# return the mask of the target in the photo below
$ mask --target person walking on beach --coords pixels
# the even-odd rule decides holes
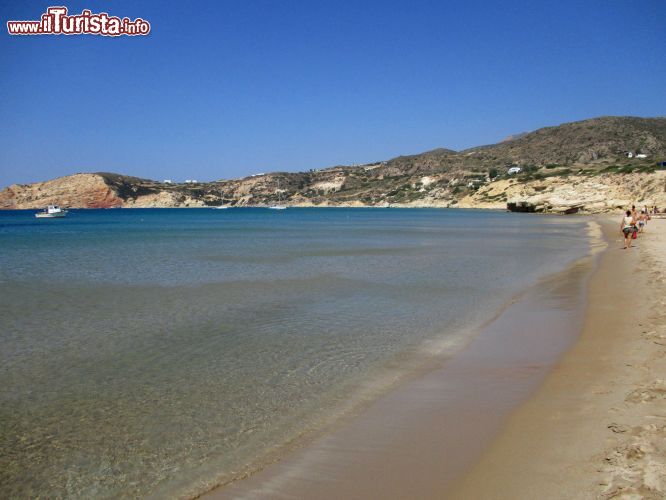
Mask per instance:
[[[635,219],[636,221],[636,225],[637,231],[639,234],[643,232],[645,222],[644,219],[644,213],[642,210]]]
[[[631,210],[627,210],[626,213],[621,222],[620,228],[624,236],[624,249],[630,248],[632,243],[632,239],[635,231],[636,231],[636,221],[632,214]]]

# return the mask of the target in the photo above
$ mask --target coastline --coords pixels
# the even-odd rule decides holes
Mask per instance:
[[[633,159],[626,164],[626,156],[616,157],[617,148],[627,149],[623,143],[597,158],[601,150],[609,148],[607,140],[594,150],[595,159],[583,156],[573,163],[571,154],[562,156],[562,150],[553,151],[549,160],[530,146],[522,158],[517,158],[513,150],[502,162],[495,152],[485,159],[474,152],[450,152],[433,162],[428,153],[408,160],[402,157],[370,166],[340,166],[305,172],[274,172],[233,179],[204,182],[163,182],[107,172],[79,173],[30,184],[13,184],[0,191],[0,209],[41,209],[53,203],[68,208],[201,208],[222,206],[245,207],[267,207],[277,202],[292,207],[356,207],[508,209],[512,211],[563,214],[578,213],[593,214],[610,213],[630,204],[665,207],[666,197],[663,188],[666,170],[652,159]],[[495,167],[499,164],[525,164],[525,172],[513,172]],[[553,142],[537,132],[535,139],[548,149],[553,147]],[[573,127],[584,126],[583,137],[589,135],[589,123],[580,122]],[[556,127],[548,130],[558,136],[556,143],[561,144],[562,138]],[[581,139],[578,132],[571,134],[572,143]],[[586,142],[580,145],[586,150],[592,146]],[[502,150],[507,146],[501,143],[494,146]],[[279,185],[285,186],[278,198]],[[620,126],[618,122],[602,126]]]
[[[587,286],[595,264],[595,257],[591,256],[531,288],[490,322],[460,351],[447,359],[439,359],[425,371],[401,384],[362,409],[359,414],[343,419],[326,432],[249,477],[218,488],[202,496],[206,498],[416,498],[440,498],[446,494],[459,476],[474,465],[512,411],[530,396],[561,357],[577,339],[583,324]],[[591,242],[601,240],[596,222],[588,225]]]
[[[664,313],[666,229],[666,220],[652,220],[631,251],[623,251],[615,220],[609,220],[603,226],[610,244],[591,282],[586,320],[581,338],[554,369],[534,396],[514,412],[501,433],[479,462],[459,481],[450,498],[663,498],[666,493],[666,383],[663,379],[666,372],[666,318]]]
[[[416,203],[406,204],[399,203],[391,204],[364,204],[360,202],[352,203],[326,204],[298,203],[284,204],[287,209],[378,209],[383,210],[387,209],[436,210],[464,210],[469,211],[530,213],[531,217],[540,216],[590,216],[601,217],[614,215],[620,207],[610,207],[591,211],[583,210],[571,212],[567,212],[563,209],[558,211],[540,211],[510,210],[506,203],[498,204],[459,204],[437,203],[420,204]],[[219,205],[158,206],[150,205],[131,205],[125,206],[118,205],[114,206],[66,206],[67,211],[89,211],[120,209],[128,211],[139,210],[176,210],[219,209]],[[0,211],[9,212],[21,212],[32,213],[43,210],[44,206],[40,206],[25,208],[12,208],[0,207]],[[227,205],[226,209],[268,209],[271,204],[247,204],[245,205]],[[656,219],[666,219],[666,212],[651,215]],[[625,205],[632,203],[628,200],[622,200]]]

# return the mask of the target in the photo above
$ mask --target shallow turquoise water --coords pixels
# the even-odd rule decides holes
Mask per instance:
[[[559,271],[589,251],[584,219],[458,210],[392,209],[311,209],[147,210],[74,210],[64,220],[37,220],[30,211],[0,211],[0,422],[0,496],[75,496],[79,497],[191,493],[238,474],[249,463],[323,421],[370,380],[377,380],[427,342],[447,339],[492,317],[511,297],[545,275]]]

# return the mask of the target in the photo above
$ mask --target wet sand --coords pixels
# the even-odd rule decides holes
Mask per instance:
[[[217,489],[203,497],[216,499],[237,498],[360,498],[442,498],[451,494],[457,479],[477,462],[515,409],[532,394],[565,353],[576,342],[585,320],[585,296],[594,265],[594,258],[588,258],[533,288],[486,327],[458,354],[399,386],[364,409],[360,414],[342,421],[329,432],[248,478]],[[484,493],[469,495],[461,489],[464,498],[482,498]]]
[[[653,220],[631,250],[623,250],[617,220],[611,219],[604,227],[611,244],[603,256],[600,268],[591,281],[588,307],[583,333],[579,341],[549,375],[534,397],[515,411],[498,437],[476,465],[462,479],[448,497],[509,499],[524,498],[627,498],[664,499],[666,493],[666,307],[666,220]]]

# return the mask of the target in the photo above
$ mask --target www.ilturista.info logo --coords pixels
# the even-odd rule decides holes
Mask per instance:
[[[57,35],[61,34],[70,35],[86,34],[108,36],[121,36],[126,35],[131,36],[148,35],[152,29],[149,22],[140,18],[133,20],[111,16],[106,13],[93,14],[90,10],[84,9],[79,15],[68,15],[68,9],[63,6],[53,6],[48,8],[39,21],[7,21],[7,28],[10,35]]]

